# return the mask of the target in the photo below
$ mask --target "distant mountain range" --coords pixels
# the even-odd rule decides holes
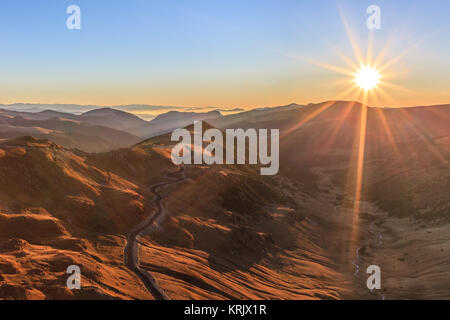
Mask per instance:
[[[78,114],[53,110],[45,110],[37,112],[27,112],[18,110],[27,108],[31,110],[37,106],[41,107],[45,105],[32,105],[24,104],[8,105],[8,109],[0,109],[0,138],[12,138],[27,135],[31,135],[45,139],[49,139],[67,148],[75,148],[88,152],[102,152],[131,146],[145,139],[167,133],[175,129],[190,125],[195,121],[203,120],[220,129],[241,127],[246,128],[278,128],[282,130],[293,125],[297,118],[319,111],[331,103],[333,108],[325,108],[327,112],[320,116],[328,115],[336,118],[341,116],[344,111],[348,113],[349,119],[356,121],[357,117],[355,113],[359,108],[348,109],[338,106],[343,105],[361,106],[357,102],[337,101],[318,104],[303,105],[293,104],[284,106],[261,108],[225,115],[217,110],[206,112],[185,112],[172,110],[157,116],[149,122],[132,113],[108,107],[104,108],[98,108]],[[449,106],[430,106],[428,107],[391,108],[369,108],[369,125],[377,118],[376,114],[381,112],[386,115],[388,123],[394,131],[400,131],[405,135],[415,134],[413,127],[401,117],[404,113],[415,119],[426,122],[427,127],[446,135],[448,126],[445,118],[438,116]],[[89,108],[89,106],[80,106],[64,105],[64,110],[72,108]],[[347,120],[341,126],[353,130],[352,123]],[[149,106],[133,105],[125,108],[145,108]]]
[[[90,105],[62,104],[44,104],[22,103],[15,103],[13,104],[0,104],[0,109],[4,109],[13,111],[30,112],[36,113],[47,110],[76,114],[81,114],[92,110],[104,108],[106,106]],[[108,106],[114,109],[132,113],[138,115],[142,115],[145,120],[151,120],[156,114],[173,110],[176,111],[182,111],[186,108],[177,106],[160,106],[154,105],[133,104],[129,105],[124,105]],[[185,111],[191,111],[190,109]]]
[[[22,103],[16,103],[12,104],[0,104],[0,109],[12,111],[38,113],[44,111],[53,111],[73,114],[78,115],[94,110],[100,109],[109,108],[126,112],[131,113],[147,121],[154,119],[157,115],[171,111],[190,112],[201,112],[218,111],[224,114],[231,114],[244,111],[246,110],[242,108],[218,108],[213,106],[199,107],[166,106],[150,105],[141,104],[119,105],[109,106],[87,105],[65,104],[44,104]]]
[[[256,115],[261,115],[302,107],[294,104],[287,106],[261,109],[224,116],[217,110],[206,112],[184,112],[172,110],[157,116],[152,121],[147,121],[131,113],[113,108],[97,108],[79,114],[54,110],[44,110],[37,112],[31,112],[22,110],[36,110],[48,105],[15,104],[6,106],[7,109],[0,109],[0,138],[13,138],[26,135],[32,135],[38,138],[51,140],[67,148],[75,148],[88,152],[103,152],[134,145],[142,140],[169,132],[177,128],[185,127],[196,121],[201,120],[224,125],[238,121],[245,121]],[[90,106],[63,105],[60,109],[65,110],[71,109],[79,111],[83,108],[90,108]],[[125,106],[129,109],[144,108],[144,106]],[[242,109],[233,109],[234,113]]]
[[[208,120],[222,117],[218,111],[203,113],[183,112],[171,111],[158,117],[151,121],[146,121],[130,113],[109,108],[103,108],[88,111],[79,115],[70,113],[49,110],[33,113],[0,109],[0,138],[12,138],[27,135],[32,135],[44,139],[48,139],[68,148],[76,148],[88,152],[103,152],[133,145],[144,139],[190,124],[196,120]]]

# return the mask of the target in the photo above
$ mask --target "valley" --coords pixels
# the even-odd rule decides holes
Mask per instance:
[[[204,128],[280,129],[280,174],[273,176],[261,176],[258,165],[243,164],[187,165],[178,168],[171,160],[171,150],[177,143],[170,140],[170,132],[134,142],[118,149],[92,153],[60,145],[48,139],[26,136],[0,140],[0,297],[4,299],[384,299],[444,299],[450,297],[447,283],[449,263],[449,177],[450,135],[448,106],[395,109],[369,108],[360,199],[355,198],[355,182],[359,164],[355,144],[360,139],[359,122],[361,106],[356,102],[334,101],[315,105],[293,105],[250,111],[216,118],[204,124]],[[79,264],[82,275],[82,290],[72,290],[66,288],[66,267]],[[366,268],[376,264],[381,268],[382,289],[370,292],[366,286]],[[185,128],[192,133],[194,127],[188,124]]]

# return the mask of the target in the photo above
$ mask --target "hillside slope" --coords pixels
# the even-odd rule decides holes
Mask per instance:
[[[330,102],[306,107],[288,106],[277,111],[263,112],[252,118],[232,116],[233,127],[280,128],[280,176],[261,177],[257,166],[238,165],[184,166],[185,180],[158,188],[162,208],[161,215],[151,227],[138,237],[141,268],[153,276],[167,296],[174,299],[336,299],[348,298],[389,299],[448,298],[449,257],[450,244],[447,235],[450,230],[449,207],[450,110],[448,106],[401,109],[367,109],[367,130],[361,131],[361,121],[365,106],[353,102]],[[148,139],[129,148],[94,154],[66,149],[52,142],[29,137],[0,142],[0,177],[4,183],[0,191],[0,297],[20,299],[95,298],[148,299],[152,298],[137,276],[124,265],[124,250],[129,233],[155,212],[155,186],[168,181],[168,174],[179,170],[170,161],[170,133]],[[65,269],[72,264],[81,264],[84,285],[81,291],[68,291],[65,286]],[[374,263],[382,268],[383,289],[377,293],[367,290],[365,268]],[[356,197],[358,171],[361,172],[361,198]],[[364,153],[358,152],[362,131],[365,137]],[[216,119],[216,126],[227,119]]]
[[[44,117],[44,115],[49,118],[40,120],[27,117],[6,115],[0,112],[0,138],[7,138],[9,139],[26,135],[32,135],[42,139],[48,139],[68,148],[74,148],[89,152],[103,152],[130,146],[136,143],[140,140],[137,136],[105,126],[94,125],[90,125],[80,121],[66,118],[54,117],[57,113],[50,111],[31,116],[34,117]],[[58,114],[61,116],[66,114]]]
[[[0,297],[8,299],[89,299],[93,298],[148,299],[153,298],[135,275],[124,266],[123,255],[127,233],[153,213],[154,205],[150,187],[165,180],[165,173],[176,170],[170,160],[170,145],[150,140],[131,148],[99,154],[90,154],[68,150],[46,140],[25,137],[0,143],[0,176],[9,188],[2,188],[0,194],[0,264],[2,272],[0,280]],[[303,213],[291,192],[281,191],[279,182],[261,177],[257,169],[246,166],[195,166],[186,168],[187,181],[162,189],[164,214],[141,240],[141,266],[152,274],[171,298],[327,298],[332,299],[342,297],[348,290],[349,280],[336,270],[337,266],[327,255],[322,238],[316,236],[317,224]],[[67,266],[80,265],[82,272],[83,290],[70,292],[65,286]]]
[[[83,156],[45,140],[41,140],[30,137],[24,137],[0,144],[0,176],[2,180],[0,199],[0,296],[7,299],[20,299],[123,298],[151,298],[143,287],[139,280],[121,264],[126,232],[148,215],[152,210],[151,194],[145,189],[112,173],[106,172],[87,164]],[[69,291],[65,284],[67,277],[65,271],[69,265],[80,265],[83,276],[83,291]]]

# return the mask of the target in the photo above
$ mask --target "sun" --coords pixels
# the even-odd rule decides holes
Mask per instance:
[[[367,66],[362,66],[357,72],[354,77],[354,81],[361,89],[368,90],[375,89],[378,84],[381,78],[380,74],[375,68]]]

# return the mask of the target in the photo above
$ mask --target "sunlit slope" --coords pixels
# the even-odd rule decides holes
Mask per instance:
[[[124,266],[123,251],[127,233],[153,212],[153,195],[150,191],[150,186],[165,180],[165,173],[176,170],[170,159],[171,142],[165,136],[146,141],[131,148],[100,154],[88,154],[65,149],[49,141],[27,137],[5,142],[0,145],[0,175],[5,183],[0,191],[0,265],[3,274],[0,280],[0,297],[10,299],[135,298],[152,299],[137,277]],[[143,267],[151,272],[171,298],[282,298],[335,299],[343,296],[348,290],[348,280],[339,272],[335,261],[328,256],[324,238],[316,235],[322,232],[318,224],[308,217],[309,207],[313,207],[314,201],[304,192],[301,200],[297,199],[297,189],[288,182],[260,176],[258,168],[245,166],[194,166],[186,168],[187,181],[162,190],[164,214],[143,241],[141,262]],[[83,290],[70,292],[65,286],[67,266],[80,265],[83,276]]]
[[[121,265],[125,233],[151,212],[152,208],[151,197],[146,189],[109,172],[105,172],[86,163],[86,159],[82,156],[48,141],[25,137],[0,144],[0,174],[2,182],[0,193],[0,298],[15,299],[127,298],[149,298],[148,294],[137,279]],[[66,286],[66,268],[71,265],[80,265],[83,276],[83,291],[69,291]]]

